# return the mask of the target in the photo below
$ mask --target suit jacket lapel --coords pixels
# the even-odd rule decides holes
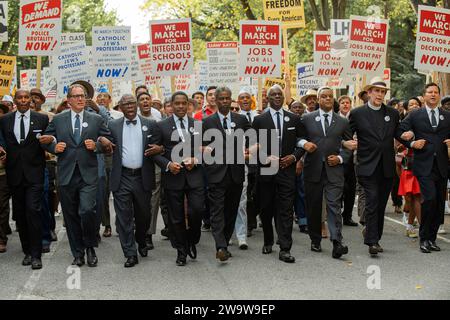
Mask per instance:
[[[316,125],[317,128],[320,133],[321,138],[322,137],[325,137],[324,131],[322,125],[321,119],[320,112],[319,110],[313,112],[314,115],[313,120]],[[319,118],[319,121],[315,120],[318,118]]]
[[[15,111],[12,115],[11,120],[8,125],[9,126],[8,131],[8,132],[11,136],[12,137],[12,141],[14,141],[14,144],[18,145],[19,143],[15,135],[14,129],[15,125],[15,121],[19,121],[15,118],[17,117],[17,112],[19,111]]]
[[[140,120],[141,124],[141,128],[140,128],[142,135],[143,150],[145,151],[147,147],[147,136],[150,131],[150,129],[148,125],[147,127],[146,119],[140,116],[138,116]],[[143,129],[144,126],[148,128],[147,129],[145,132]]]
[[[328,129],[327,135],[328,135],[335,129],[339,115],[340,114],[338,114],[334,112],[332,113],[332,117],[330,125]]]
[[[123,145],[123,133],[125,122],[125,117],[122,117],[120,122],[117,124],[118,128],[117,127],[118,136],[117,138],[118,140],[119,154],[122,155]]]
[[[76,143],[76,141],[75,141],[73,129],[71,115],[71,110],[69,110],[65,113],[67,113],[66,118],[66,125],[69,130],[69,133],[71,138],[75,145]]]
[[[30,117],[29,128],[28,133],[25,139],[23,144],[24,144],[28,143],[30,138],[33,133],[33,128],[36,121],[35,115],[30,111]]]
[[[87,131],[89,130],[90,121],[90,116],[91,116],[89,112],[85,110],[83,116],[83,120],[80,124],[81,128],[81,142],[79,143],[83,143],[87,135]],[[85,123],[88,125],[85,127],[83,127],[84,122]]]

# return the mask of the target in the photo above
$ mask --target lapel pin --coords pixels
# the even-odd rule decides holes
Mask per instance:
[[[384,120],[387,122],[391,121],[390,120],[390,117],[389,116],[385,116]]]
[[[441,114],[439,118],[441,119],[439,120],[444,120],[444,116],[442,115]]]
[[[320,120],[320,116],[316,116],[315,121],[319,122]]]
[[[231,128],[235,128],[236,126],[237,125],[233,122],[231,122]]]
[[[87,128],[88,127],[88,123],[87,122],[83,122],[82,127]]]
[[[146,132],[148,129],[148,127],[144,125],[143,127],[142,125],[142,131]]]
[[[290,120],[291,119],[287,116],[285,116],[284,119],[285,122],[289,122]]]

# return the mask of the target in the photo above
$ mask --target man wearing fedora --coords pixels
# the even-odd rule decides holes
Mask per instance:
[[[301,97],[300,102],[306,105],[306,108],[305,113],[310,113],[315,111],[317,106],[316,107],[317,101],[317,91],[313,89],[309,89],[304,96]]]
[[[400,118],[397,110],[383,104],[386,93],[389,89],[380,77],[376,77],[362,90],[367,91],[369,98],[368,102],[362,106],[354,109],[350,113],[349,120],[352,131],[357,134],[357,159],[356,172],[360,183],[363,188],[366,199],[365,206],[365,221],[364,242],[369,248],[369,253],[374,256],[383,251],[379,243],[383,232],[385,209],[392,186],[395,168],[394,138],[400,141],[400,136],[397,130]]]

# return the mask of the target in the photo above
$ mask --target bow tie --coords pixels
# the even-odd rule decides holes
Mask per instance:
[[[129,125],[131,122],[134,126],[135,125],[137,124],[137,120],[133,120],[129,121],[131,120],[126,120],[126,124]]]

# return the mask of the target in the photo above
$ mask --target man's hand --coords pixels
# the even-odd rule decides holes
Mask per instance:
[[[266,160],[266,165],[270,164],[270,162],[276,162],[280,160],[279,157],[272,155],[271,155],[267,157]]]
[[[296,164],[296,176],[298,176],[302,173],[304,165],[302,161],[298,161]]]
[[[244,152],[244,159],[245,161],[249,161],[251,157],[249,150],[250,149],[245,149]]]
[[[328,155],[327,162],[330,167],[332,167],[336,166],[340,164],[340,160],[338,156],[334,155],[330,155],[329,157]]]
[[[412,147],[414,149],[419,150],[423,149],[424,145],[425,147],[426,141],[427,140],[421,139],[419,140],[414,141],[414,143]]]
[[[64,152],[66,147],[66,143],[62,142],[60,142],[56,144],[55,148],[55,152],[56,154]]]
[[[186,170],[191,171],[198,162],[198,160],[196,158],[192,157],[191,158],[187,158],[183,160],[184,168],[185,166]]]
[[[148,144],[148,146],[149,148],[144,151],[144,155],[147,157],[155,155],[160,154],[164,151],[163,146],[161,146],[154,144]]]
[[[91,139],[88,139],[84,141],[85,145],[87,150],[94,151],[95,151],[96,146],[95,142]]]
[[[317,147],[318,146],[311,142],[306,142],[303,147],[303,149],[309,153],[312,153],[316,151]]]
[[[293,164],[296,160],[294,156],[292,155],[288,155],[282,158],[281,157],[280,164],[280,168],[283,169],[287,168],[288,167]]]
[[[201,149],[204,154],[208,154],[208,155],[212,153],[213,149],[211,147],[207,146],[202,146]]]
[[[415,134],[411,131],[406,131],[408,132],[404,132],[401,136],[401,140],[402,139],[406,141],[411,141],[413,139],[414,135]]]
[[[0,159],[1,161],[5,161],[6,160],[6,156],[7,154],[3,147],[0,146]]]
[[[358,144],[356,140],[347,140],[349,141],[345,141],[342,143],[343,147],[351,151],[353,151],[357,149]]]
[[[170,162],[169,167],[169,171],[173,174],[175,175],[179,173],[182,168],[182,166],[178,163],[174,162]]]
[[[108,139],[104,137],[100,137],[98,140],[102,146],[106,154],[112,154],[116,146]]]
[[[44,145],[50,144],[54,141],[54,137],[49,135],[42,135],[41,137],[40,135],[39,142],[42,144],[46,144]]]
[[[447,146],[447,148],[450,148],[450,139],[446,139],[444,142]]]
[[[89,107],[90,107],[98,114],[100,110],[97,104],[91,99],[86,99],[86,108]]]

